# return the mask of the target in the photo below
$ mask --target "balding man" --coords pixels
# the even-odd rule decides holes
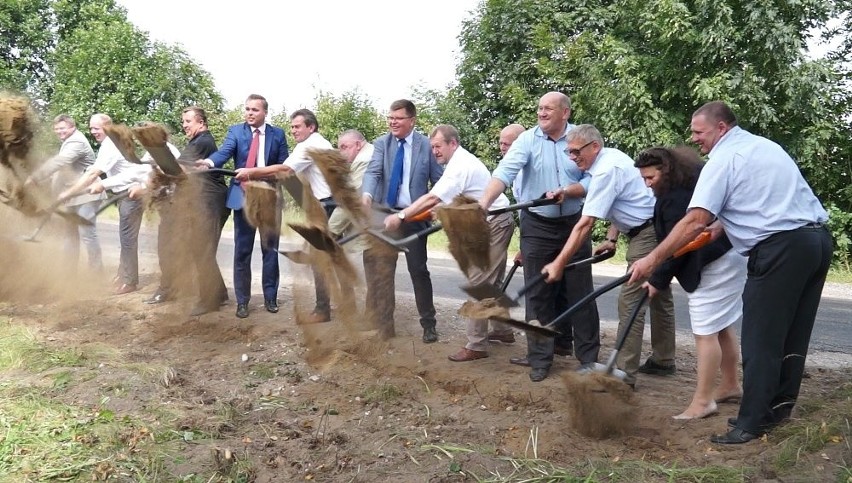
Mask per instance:
[[[590,180],[566,154],[566,134],[575,127],[568,122],[571,114],[570,98],[560,92],[550,92],[541,97],[538,107],[538,125],[520,134],[497,167],[480,201],[481,207],[486,210],[515,179],[520,172],[523,176],[519,202],[529,201],[545,195],[561,197],[560,203],[527,209],[521,217],[521,250],[524,254],[524,278],[528,281],[539,274],[544,266],[558,254],[579,218],[582,204]],[[528,354],[526,358],[511,358],[510,362],[531,367],[530,378],[534,383],[546,379],[555,354],[572,355],[572,342],[576,343],[576,356],[582,364],[597,362],[599,348],[599,318],[595,303],[590,303],[572,317],[570,323],[556,329],[563,333],[556,339],[528,335]],[[548,324],[577,301],[593,290],[591,267],[584,267],[560,278],[555,284],[538,284],[525,293],[526,321],[537,320],[543,325]],[[587,236],[577,256],[583,258],[591,257],[591,242]]]
[[[350,183],[352,187],[360,192],[363,177],[374,151],[373,145],[369,143],[361,132],[355,129],[349,129],[339,135],[337,143],[338,149],[350,165]],[[329,230],[339,238],[352,228],[351,215],[342,207],[337,207],[329,219]],[[346,245],[347,249],[351,251],[361,251],[366,248],[365,241],[356,240]]]
[[[501,155],[504,157],[518,136],[526,130],[524,126],[520,124],[514,123],[503,128],[500,133],[498,142]],[[519,199],[521,196],[520,187],[522,183],[522,175],[520,171],[515,178],[512,185],[512,192],[515,199]]]
[[[89,123],[90,133],[100,145],[94,164],[79,178],[75,184],[60,195],[60,199],[66,199],[87,189],[91,193],[98,193],[106,189],[118,194],[126,192],[133,186],[144,184],[152,170],[149,164],[138,165],[127,161],[121,154],[111,139],[107,137],[103,127],[112,125],[112,119],[106,114],[99,113],[92,116]],[[144,208],[142,200],[129,197],[118,202],[119,215],[120,261],[118,272],[114,280],[116,287],[114,293],[120,295],[136,291],[138,287],[138,236],[141,225]],[[99,180],[104,173],[107,178]]]

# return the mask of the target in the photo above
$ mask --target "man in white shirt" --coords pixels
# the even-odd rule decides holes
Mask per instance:
[[[464,195],[476,200],[481,197],[491,178],[491,174],[480,160],[461,146],[457,129],[450,125],[438,125],[430,133],[430,142],[433,153],[438,163],[445,166],[443,174],[430,191],[402,210],[402,217],[395,214],[389,215],[384,222],[387,230],[397,230],[404,219],[412,217],[423,211],[430,210],[441,203],[448,204],[458,195]],[[511,213],[502,213],[489,217],[490,236],[489,257],[490,263],[486,271],[472,265],[466,274],[471,284],[494,283],[501,279],[505,271],[508,246],[514,229],[514,220]],[[488,319],[468,319],[467,330],[468,343],[458,352],[449,356],[449,360],[456,362],[470,361],[488,357]],[[501,193],[491,206],[495,209],[503,208],[509,205],[508,197]]]
[[[68,115],[62,114],[54,119],[54,132],[62,142],[59,152],[48,160],[27,178],[26,184],[38,184],[54,175],[54,185],[59,191],[67,188],[83,174],[95,161],[95,154],[84,134],[77,129],[75,120]],[[104,196],[82,193],[67,200],[65,204],[69,210],[92,222],[92,225],[83,225],[69,224],[68,236],[65,244],[71,261],[76,266],[79,254],[79,242],[82,241],[87,250],[89,267],[97,272],[103,268],[101,247],[98,240],[95,214],[100,203]]]
[[[280,173],[289,176],[297,175],[308,182],[314,196],[324,208],[326,216],[330,216],[336,206],[331,194],[330,188],[321,171],[308,154],[308,149],[333,149],[332,144],[318,132],[318,122],[314,113],[307,109],[300,109],[290,114],[291,132],[297,143],[289,157],[281,164],[257,168],[241,168],[237,170],[236,179],[243,181],[273,176]],[[327,285],[321,272],[314,265],[313,270],[315,284],[316,300],[315,308],[308,318],[308,322],[315,323],[327,322],[331,319],[330,300]]]
[[[112,124],[111,118],[107,114],[98,113],[91,117],[89,125],[91,134],[100,145],[95,162],[77,181],[73,186],[62,193],[59,198],[69,198],[89,187],[89,193],[98,193],[107,188],[116,194],[125,192],[135,185],[144,184],[152,168],[149,164],[138,165],[125,160],[113,142],[105,134],[104,127]],[[129,197],[118,202],[119,215],[120,257],[119,269],[115,279],[116,288],[115,294],[124,294],[136,291],[138,287],[138,236],[141,225],[144,208],[142,200]],[[106,174],[106,178],[99,181],[101,174]]]
[[[657,244],[653,223],[655,197],[645,183],[630,157],[617,149],[604,147],[601,134],[594,126],[586,124],[577,126],[567,134],[567,153],[582,171],[592,175],[582,212],[582,216],[573,229],[562,250],[554,261],[544,266],[549,284],[560,279],[565,266],[591,231],[597,218],[611,221],[605,242],[595,248],[595,253],[616,249],[619,233],[624,233],[628,239],[627,259],[629,272],[633,262],[651,252]],[[659,292],[650,302],[653,355],[639,368],[644,328],[645,310],[639,313],[619,354],[618,366],[627,373],[625,383],[635,388],[636,372],[664,375],[673,374],[675,370],[675,323],[671,287]],[[618,308],[619,318],[619,334],[624,331],[631,312],[641,299],[643,291],[641,284],[624,284],[621,289]],[[592,364],[583,364],[580,370],[591,369]]]
[[[339,135],[337,144],[340,152],[350,164],[350,175],[349,180],[352,188],[360,191],[365,171],[374,152],[373,144],[369,143],[361,132],[355,129],[349,129]],[[352,229],[351,215],[342,207],[336,207],[329,220],[329,231],[339,238],[345,235]],[[345,245],[346,250],[352,252],[360,252],[366,249],[366,239],[362,237]]]
[[[718,236],[722,227],[736,251],[749,256],[747,281],[744,289],[742,330],[743,394],[738,416],[727,420],[731,431],[711,437],[711,442],[719,444],[740,444],[753,440],[789,419],[800,390],[810,338],[833,251],[832,238],[826,227],[828,215],[803,177],[795,162],[778,144],[740,128],[732,109],[720,100],[702,105],[693,115],[691,121],[692,139],[709,158],[699,178],[686,215],[652,253],[634,264],[631,282],[648,278],[662,261],[710,226],[711,234]]]

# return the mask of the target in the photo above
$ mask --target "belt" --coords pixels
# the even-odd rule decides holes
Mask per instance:
[[[653,225],[654,220],[655,219],[651,218],[640,225],[629,230],[626,234],[629,238],[633,238],[638,235],[641,231],[650,226]]]
[[[826,226],[824,223],[818,222],[812,222],[806,224],[799,228],[809,228],[818,229],[822,228]]]

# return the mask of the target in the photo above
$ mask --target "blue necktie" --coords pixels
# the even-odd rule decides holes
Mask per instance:
[[[392,169],[387,196],[387,205],[391,207],[395,207],[397,203],[401,184],[402,184],[404,157],[404,149],[405,139],[400,139],[397,152],[396,153]]]

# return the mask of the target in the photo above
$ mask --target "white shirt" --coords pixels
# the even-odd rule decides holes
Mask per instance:
[[[652,190],[645,185],[640,173],[629,156],[619,150],[611,148],[603,148],[587,172],[592,176],[582,212],[583,215],[611,221],[621,233],[626,233],[653,218],[655,199]]]
[[[446,204],[451,203],[454,197],[461,194],[477,200],[481,198],[491,178],[491,174],[483,163],[475,156],[462,147],[458,147],[447,163],[443,175],[429,192]],[[503,208],[509,205],[509,200],[502,192],[491,206],[491,209]]]
[[[283,164],[294,170],[300,177],[304,177],[308,182],[314,195],[318,199],[324,199],[331,196],[331,191],[322,173],[307,153],[308,149],[333,149],[331,143],[324,138],[320,133],[314,132],[306,139],[296,145],[292,152]]]
[[[404,157],[403,170],[397,203],[397,206],[404,207],[410,206],[413,200],[411,198],[409,187],[410,183],[411,171],[412,147],[414,131],[413,129],[405,139],[404,150]],[[395,142],[399,143],[399,139],[395,138]]]
[[[776,143],[735,126],[720,139],[709,153],[709,159],[702,171],[689,206],[703,208],[719,218],[734,249],[744,255],[759,242],[778,232],[793,230],[809,223],[828,221],[828,215],[801,174],[793,159]]]
[[[254,130],[257,129],[259,130],[259,141],[258,152],[256,162],[256,167],[265,167],[266,165],[265,158],[266,160],[265,151],[265,131],[267,124],[265,123],[260,126],[256,128],[250,128],[252,133],[252,138],[254,135]]]
[[[107,177],[101,181],[104,187],[115,192],[121,192],[126,190],[136,183],[144,183],[150,173],[151,167],[149,164],[138,165],[125,160],[117,148],[109,137],[105,137],[99,148],[95,162],[90,169],[95,169],[105,173]]]

